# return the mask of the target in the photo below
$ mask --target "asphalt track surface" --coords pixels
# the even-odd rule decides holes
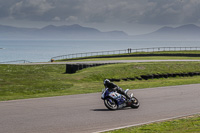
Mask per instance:
[[[102,93],[85,94],[65,96],[61,96],[44,98],[27,99],[23,100],[18,100],[6,101],[0,102],[0,133],[75,133],[85,133],[96,132],[122,127],[132,125],[136,125],[173,118],[194,114],[198,114],[200,111],[200,84],[193,84],[191,85],[187,85],[164,87],[153,88],[133,90],[129,91],[134,93],[134,95],[139,99],[141,106],[137,109],[125,108],[125,109],[114,111],[109,111],[104,105],[103,100],[100,99]]]

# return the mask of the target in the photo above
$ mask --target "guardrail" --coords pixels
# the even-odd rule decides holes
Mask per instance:
[[[193,51],[200,50],[200,47],[155,47],[151,48],[146,48],[132,49],[130,48],[123,50],[106,51],[95,52],[79,53],[71,54],[56,56],[51,58],[51,61],[56,60],[69,59],[78,58],[94,56],[104,55],[108,55],[123,54],[131,53],[142,52],[152,52],[169,51]]]
[[[126,48],[125,50],[121,50],[107,51],[94,52],[80,53],[71,54],[65,55],[56,56],[51,58],[51,60],[55,60],[68,59],[76,58],[87,57],[93,56],[104,55],[108,55],[119,54],[123,54],[128,52],[128,51]]]
[[[105,51],[93,52],[79,53],[71,54],[56,56],[51,58],[51,61],[56,60],[68,59],[79,58],[89,57],[93,56],[106,55],[110,55],[123,54],[127,54],[141,52],[152,52],[169,51],[195,51],[200,50],[200,47],[154,47],[152,48],[146,48],[132,49],[130,48],[122,50]],[[0,64],[19,64],[28,63],[32,63],[32,62],[25,60],[15,60],[17,61],[12,61],[0,62]]]
[[[153,52],[168,51],[195,51],[200,50],[200,47],[155,47],[151,48],[146,48],[134,49],[130,49],[132,50],[128,53],[139,52]]]
[[[15,60],[17,61],[12,61],[0,62],[0,64],[21,64],[28,63],[32,63],[32,62],[25,60]]]

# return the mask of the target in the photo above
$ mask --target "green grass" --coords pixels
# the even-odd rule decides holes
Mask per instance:
[[[129,63],[119,64],[107,65],[99,67],[99,69],[94,68],[96,67],[91,68],[88,72],[87,70],[82,73],[81,74],[80,76],[85,73],[89,73],[87,74],[85,74],[87,80],[91,79],[92,80],[98,80],[96,81],[102,80],[106,78],[123,78],[134,77],[142,75],[157,74],[178,73],[185,72],[199,72],[200,70],[200,66],[199,62],[151,62],[149,63]],[[78,72],[77,75],[79,74]]]
[[[160,73],[159,74],[169,73],[188,72],[200,72],[200,62],[158,62],[156,63],[131,63],[117,64],[107,65],[89,68],[81,70],[74,74],[65,74],[65,65],[0,65],[0,101],[8,100],[41,97],[56,96],[89,93],[100,92],[104,86],[103,85],[103,80],[106,78],[122,78],[133,77],[143,75]],[[200,83],[200,76],[196,76],[192,77],[180,77],[164,79],[141,80],[129,81],[124,81],[116,83],[123,88],[135,89],[155,87],[187,84],[191,84]]]
[[[113,60],[200,60],[200,57],[188,57],[172,56],[147,56],[143,57],[117,57],[113,58],[115,57],[111,58],[94,58],[75,60],[68,60],[68,62],[84,61],[98,61]],[[60,61],[62,61],[61,59]],[[58,60],[57,62],[59,62]]]
[[[106,132],[109,133],[195,133],[200,132],[200,116],[198,115],[194,115],[196,116],[190,117],[174,120],[168,121],[156,123],[134,127],[127,128],[113,131]]]

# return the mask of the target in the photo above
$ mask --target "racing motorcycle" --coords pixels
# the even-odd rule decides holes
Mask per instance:
[[[133,93],[130,94],[131,99],[130,100],[125,97],[125,96],[113,91],[112,92],[108,91],[108,88],[106,88],[102,90],[102,92],[101,99],[104,100],[104,103],[106,107],[110,110],[114,110],[121,109],[126,107],[137,108],[140,106],[139,102],[137,98],[133,96]],[[127,89],[126,88],[125,93],[128,93],[129,89]]]

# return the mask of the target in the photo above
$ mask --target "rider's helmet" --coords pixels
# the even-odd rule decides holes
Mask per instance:
[[[109,79],[105,79],[104,82],[104,86],[107,86],[110,82],[110,80]]]

